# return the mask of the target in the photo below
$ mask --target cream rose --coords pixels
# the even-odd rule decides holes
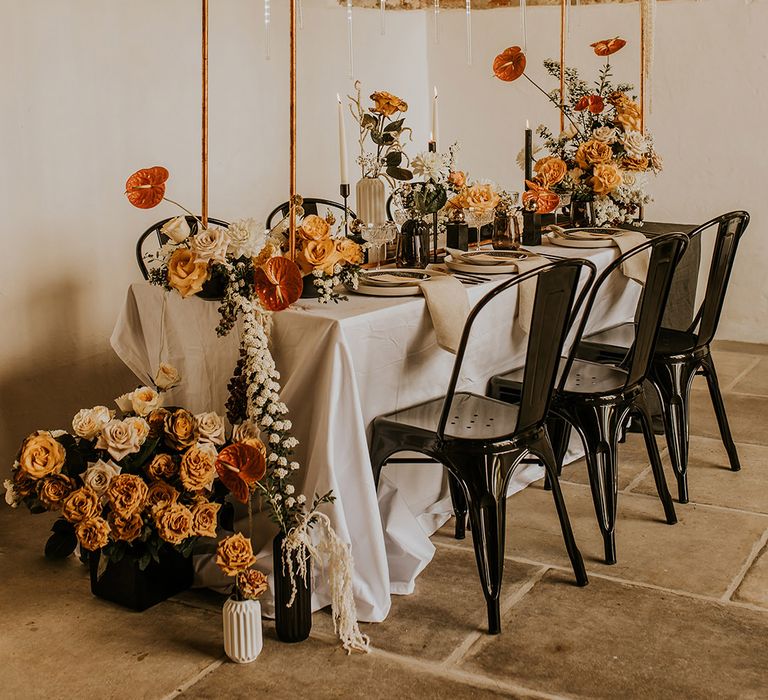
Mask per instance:
[[[202,448],[197,446],[192,446],[187,450],[182,458],[179,472],[181,481],[184,487],[190,491],[199,491],[205,489],[210,489],[215,475],[215,459],[208,450]]]
[[[168,264],[167,280],[170,286],[178,291],[183,298],[196,294],[201,291],[203,286],[209,277],[208,261],[199,259],[194,252],[186,248],[179,248],[172,254]]]
[[[606,126],[602,126],[593,130],[592,135],[592,139],[596,141],[608,144],[611,144],[615,142],[617,137],[617,129]]]
[[[132,411],[132,402],[131,400],[132,392],[128,392],[130,393],[125,393],[115,399],[115,403],[119,409],[123,413],[128,413]]]
[[[302,221],[298,231],[301,238],[308,241],[319,241],[327,239],[330,231],[330,227],[327,221],[318,215],[308,215]]]
[[[60,473],[66,458],[66,452],[63,446],[48,431],[38,431],[26,438],[22,446],[19,458],[20,469],[35,480],[51,474]]]
[[[120,517],[127,518],[133,514],[141,511],[145,506],[148,490],[146,483],[139,476],[123,473],[113,478],[106,492],[107,497],[112,508]]]
[[[98,495],[87,487],[82,487],[69,494],[63,502],[62,507],[62,514],[66,520],[72,523],[77,523],[91,519],[97,516],[101,509],[100,500]]]
[[[96,438],[106,424],[112,419],[114,412],[109,409],[105,406],[100,405],[89,409],[83,409],[78,412],[73,419],[72,424],[73,430],[78,436],[87,440],[92,440]]]
[[[159,390],[166,391],[178,385],[181,381],[181,376],[178,370],[173,366],[169,364],[161,362],[154,379],[154,383]]]
[[[620,137],[625,150],[631,157],[638,159],[642,158],[647,148],[647,143],[644,135],[638,131],[627,131]]]
[[[176,545],[181,543],[191,535],[192,519],[192,514],[188,508],[178,503],[170,503],[158,509],[154,512],[155,523],[159,536],[168,543]]]
[[[185,216],[177,216],[166,222],[161,228],[161,233],[177,244],[181,243],[189,237],[191,230]]]
[[[134,419],[129,418],[124,420],[113,419],[103,428],[96,443],[96,449],[106,449],[115,461],[119,461],[128,455],[139,452],[146,435],[142,435],[139,425]]]
[[[192,521],[191,530],[193,535],[214,538],[216,537],[217,519],[217,514],[220,508],[220,504],[208,502],[200,502],[191,507]]]
[[[232,436],[232,442],[240,442],[250,438],[259,438],[260,434],[259,429],[255,423],[251,421],[245,421],[234,426]]]
[[[199,434],[199,442],[210,443],[217,445],[222,445],[225,441],[225,427],[223,418],[214,412],[209,412],[196,415],[195,418]]]
[[[600,164],[595,166],[592,181],[592,188],[596,194],[601,195],[608,194],[614,190],[622,184],[621,174],[615,166],[611,164]]]
[[[79,543],[84,548],[90,551],[95,551],[105,547],[109,540],[110,528],[106,520],[98,516],[81,522],[75,527],[75,533]]]
[[[94,463],[90,463],[87,470],[83,473],[82,478],[84,485],[100,496],[104,495],[112,480],[115,477],[121,472],[121,467],[115,464],[110,460],[106,462],[100,460]]]
[[[212,262],[224,262],[226,258],[227,249],[229,245],[229,240],[223,229],[215,227],[201,231],[190,239],[192,251],[196,254],[198,260],[202,260]]]
[[[144,386],[137,389],[130,394],[131,405],[133,412],[140,416],[146,416],[154,410],[161,407],[163,400],[162,396],[155,390],[149,387]]]

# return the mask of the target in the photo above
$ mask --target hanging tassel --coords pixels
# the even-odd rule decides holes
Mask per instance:
[[[521,26],[522,41],[522,45],[523,53],[527,53],[527,0],[520,0]]]
[[[472,65],[472,33],[471,10],[471,0],[466,0],[465,6],[466,16],[466,34],[467,56],[467,65]]]
[[[348,45],[349,77],[350,79],[354,77],[354,67],[353,44],[353,16],[352,12],[353,8],[353,4],[352,0],[347,0],[347,17],[348,39]]]
[[[640,95],[641,121],[644,132],[645,116],[645,107],[647,103],[649,114],[652,110],[652,72],[654,60],[656,12],[656,0],[641,0],[640,4],[641,14],[641,70]]]
[[[264,21],[265,43],[265,56],[268,61],[271,57],[270,52],[270,33],[271,17],[270,0],[264,0]]]
[[[439,45],[439,24],[440,4],[440,0],[434,0],[434,7],[433,11],[434,23],[434,27],[435,43]]]

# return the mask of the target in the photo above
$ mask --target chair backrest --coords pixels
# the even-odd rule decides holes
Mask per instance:
[[[168,242],[169,238],[160,232],[162,227],[174,217],[169,217],[154,224],[141,234],[136,245],[136,257],[139,268],[145,280],[149,280],[149,272],[144,255],[144,246],[147,240],[152,234],[156,234],[158,246],[159,247]],[[199,222],[197,218],[193,216],[185,216],[186,220],[191,230],[191,235],[196,234]],[[216,219],[209,218],[208,223],[225,228],[229,226],[228,222]]]
[[[578,328],[572,347],[560,378],[559,389],[563,390],[595,302],[607,280],[614,274],[621,274],[620,269],[625,262],[638,255],[644,255],[650,250],[647,275],[635,317],[635,337],[624,364],[627,371],[627,377],[624,388],[630,387],[644,380],[648,372],[661,325],[675,270],[689,242],[689,238],[684,233],[672,233],[652,238],[620,256],[605,269],[596,280],[585,305],[584,313]]]
[[[701,225],[688,234],[691,239],[716,227],[716,235],[705,295],[688,332],[693,332],[698,327],[696,348],[704,347],[712,341],[716,332],[739,242],[749,223],[750,217],[746,211],[733,211],[715,218]]]
[[[474,323],[491,300],[534,277],[537,285],[529,333],[522,393],[515,434],[544,425],[550,403],[563,346],[570,327],[594,280],[597,268],[590,262],[581,258],[548,263],[528,272],[514,277],[496,287],[484,296],[472,309],[465,323],[444,402],[437,432],[439,438],[443,438],[449,417],[467,346]],[[584,270],[583,288],[577,299],[576,294]]]
[[[303,198],[303,202],[302,206],[305,215],[309,215],[313,214],[323,216],[319,213],[318,206],[323,206],[339,211],[343,220],[345,209],[343,204],[330,200],[319,198]],[[268,216],[266,222],[266,228],[270,231],[279,221],[274,220],[277,217],[283,219],[289,215],[290,205],[287,200],[273,209]],[[357,217],[352,209],[347,206],[347,215],[350,223]]]

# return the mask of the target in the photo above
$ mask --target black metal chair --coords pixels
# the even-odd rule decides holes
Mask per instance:
[[[168,242],[169,238],[160,232],[163,226],[174,217],[169,217],[154,224],[141,234],[136,245],[136,257],[137,263],[142,275],[145,280],[149,280],[149,271],[145,257],[146,253],[145,246],[150,237],[155,233],[157,240],[157,248]],[[185,216],[186,220],[191,229],[191,235],[197,233],[199,222],[197,218],[193,216]],[[209,218],[208,223],[222,227],[228,227],[229,223],[217,219]]]
[[[559,471],[562,467],[569,425],[575,427],[584,444],[593,500],[599,526],[603,535],[606,564],[616,563],[615,528],[618,487],[617,470],[617,445],[621,431],[630,415],[637,416],[641,425],[659,496],[664,508],[667,524],[677,523],[673,502],[668,490],[659,451],[655,441],[650,414],[643,392],[643,382],[648,372],[675,268],[687,246],[688,238],[683,234],[667,234],[647,241],[619,257],[606,268],[594,284],[569,355],[561,360],[561,374],[552,404],[549,431],[556,450]],[[595,301],[609,277],[619,273],[620,266],[632,257],[651,249],[647,279],[637,309],[638,331],[623,368],[577,360],[575,354]],[[523,369],[508,374],[494,377],[490,384],[490,396],[515,402],[524,388]]]
[[[648,378],[660,394],[666,437],[671,461],[677,481],[679,501],[686,504],[689,500],[687,477],[689,430],[689,394],[693,377],[697,374],[706,377],[722,440],[728,454],[731,470],[740,471],[739,459],[731,433],[710,348],[710,344],[716,332],[739,242],[749,222],[749,213],[742,211],[734,211],[712,219],[690,232],[689,237],[693,238],[713,229],[717,228],[705,296],[689,328],[683,331],[661,327]],[[584,338],[579,348],[579,356],[599,362],[618,363],[625,357],[636,333],[636,324],[627,323]]]
[[[458,485],[454,498],[459,497],[468,505],[475,555],[487,605],[489,633],[500,633],[499,599],[504,563],[506,490],[511,475],[526,456],[532,454],[542,460],[552,480],[554,500],[567,550],[579,585],[586,585],[588,581],[582,558],[576,545],[557,478],[555,458],[546,429],[546,419],[562,346],[574,315],[571,311],[584,299],[595,274],[595,267],[584,260],[570,260],[546,265],[500,284],[483,297],[471,311],[465,325],[445,397],[440,398],[376,418],[373,423],[371,458],[374,477],[377,484],[384,464],[395,453],[407,450],[421,453],[443,464]],[[489,302],[532,277],[538,279],[526,356],[526,372],[520,403],[514,406],[479,395],[456,390],[462,365],[474,322]],[[586,286],[574,305],[581,272],[586,269]],[[514,314],[509,314],[510,330]]]
[[[343,220],[345,209],[343,204],[331,200],[319,198],[303,198],[303,203],[302,207],[305,215],[309,215],[313,214],[322,216],[318,207],[324,206],[330,209],[339,210],[342,222]],[[266,220],[266,228],[270,231],[278,222],[274,219],[279,216],[281,220],[288,216],[290,209],[290,203],[286,201],[273,209],[268,216]],[[356,218],[356,214],[351,208],[347,207],[347,216],[350,223]]]

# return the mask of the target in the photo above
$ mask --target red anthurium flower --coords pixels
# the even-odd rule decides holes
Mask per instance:
[[[494,59],[493,66],[494,75],[501,80],[508,82],[514,81],[524,73],[526,65],[526,57],[519,46],[513,46],[506,49]]]
[[[573,108],[577,111],[582,111],[585,109],[594,114],[598,114],[602,112],[605,106],[603,98],[598,95],[592,94],[581,98]]]
[[[267,310],[276,311],[283,310],[299,299],[302,293],[303,283],[301,272],[296,264],[287,258],[279,256],[269,259],[262,267],[255,270],[254,277],[254,285],[262,306]]]
[[[142,169],[131,175],[127,180],[125,193],[129,201],[138,208],[149,209],[158,205],[163,199],[165,192],[165,183],[169,177],[169,173],[166,168],[159,166]]]
[[[626,41],[616,36],[615,38],[601,41],[591,44],[591,46],[594,50],[595,54],[599,56],[608,56],[617,52],[626,45]]]
[[[535,182],[526,180],[526,184],[528,188],[523,194],[523,204],[527,209],[531,209],[539,214],[546,214],[555,211],[559,204],[559,196],[545,187]]]
[[[238,501],[242,503],[247,503],[252,485],[260,480],[266,474],[266,448],[260,440],[254,438],[250,438],[243,441],[229,445],[219,452],[216,462],[216,469],[220,479]]]

